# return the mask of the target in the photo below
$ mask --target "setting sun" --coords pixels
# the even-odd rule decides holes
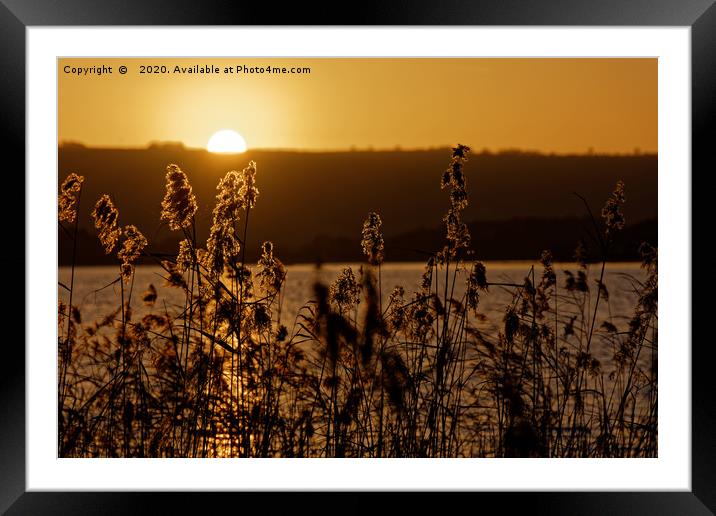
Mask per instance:
[[[664,415],[659,409],[659,393],[678,394],[659,381],[659,249],[664,231],[688,234],[688,167],[672,182],[665,229],[660,198],[659,158],[677,155],[689,128],[673,126],[675,138],[660,138],[659,79],[665,69],[677,71],[669,44],[668,64],[656,58],[444,58],[388,57],[62,58],[57,61],[57,151],[41,166],[30,167],[42,211],[33,232],[38,257],[32,281],[53,306],[31,306],[38,327],[53,329],[36,339],[49,383],[45,427],[57,429],[46,455],[76,461],[82,458],[352,458],[373,461],[455,458],[536,459],[534,471],[551,459],[611,459],[663,459]],[[689,344],[689,327],[670,327],[661,350]],[[482,476],[441,485],[480,488]],[[678,247],[688,259],[687,240],[671,240],[667,257]],[[671,266],[660,278],[680,280],[684,270]],[[688,89],[669,88],[678,107]],[[39,116],[53,118],[53,110],[37,109]],[[637,472],[636,486],[649,486]],[[375,475],[367,486],[385,484]]]
[[[220,130],[213,134],[207,144],[207,150],[216,153],[243,153],[248,149],[244,138],[238,133],[232,130]]]

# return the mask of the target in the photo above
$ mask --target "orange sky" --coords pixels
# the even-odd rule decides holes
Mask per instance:
[[[657,152],[657,59],[316,59],[242,58],[200,59],[60,59],[58,69],[59,141],[78,141],[90,146],[135,147],[154,141],[180,141],[190,147],[205,147],[210,136],[219,129],[234,129],[244,136],[250,148],[333,149],[362,148],[411,148],[445,146],[460,142],[481,150],[515,148],[559,153],[586,152],[591,148],[599,153]],[[310,67],[312,73],[283,75],[223,73],[226,66],[251,66]],[[171,73],[176,65],[184,67],[196,64],[218,66],[222,73],[209,75]],[[63,71],[65,67],[87,67],[112,65],[113,74],[77,76]],[[168,74],[138,74],[140,65],[167,65]],[[125,75],[117,73],[120,64],[129,67]]]

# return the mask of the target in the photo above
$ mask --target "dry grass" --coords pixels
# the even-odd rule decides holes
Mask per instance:
[[[346,267],[333,285],[315,284],[314,295],[297,314],[292,329],[280,325],[286,273],[270,242],[265,243],[259,264],[251,270],[243,259],[251,212],[259,198],[255,164],[226,174],[218,186],[210,236],[204,246],[197,241],[194,220],[197,203],[186,175],[175,164],[168,167],[162,220],[185,236],[174,260],[163,260],[153,255],[143,234],[135,226],[119,226],[120,214],[108,195],[99,199],[93,213],[98,234],[108,254],[118,249],[117,283],[121,286],[120,304],[102,320],[83,325],[79,311],[72,303],[74,264],[68,304],[59,305],[58,351],[59,455],[65,457],[635,457],[654,457],[657,453],[657,251],[645,243],[641,248],[647,280],[632,283],[638,298],[626,332],[598,318],[599,306],[610,301],[604,273],[613,236],[623,227],[624,185],[618,184],[592,229],[602,255],[601,274],[594,279],[578,248],[576,270],[567,272],[566,284],[558,286],[549,251],[542,254],[539,270],[531,268],[521,284],[488,283],[486,267],[470,254],[470,236],[460,216],[469,201],[463,167],[470,148],[456,146],[440,185],[449,193],[445,246],[428,258],[420,290],[409,294],[400,286],[384,297],[381,272],[385,252],[379,214],[369,214],[363,228],[364,265],[358,272]],[[168,284],[184,293],[184,309],[173,312],[158,304],[154,286],[142,294],[134,293],[134,264],[140,255],[155,257]],[[477,329],[481,294],[491,288],[508,288],[513,295],[494,334]],[[60,221],[69,238],[76,238],[82,178],[73,174],[60,191]],[[152,305],[153,311],[139,320],[132,318],[132,303]],[[601,364],[591,352],[604,348],[613,350],[611,362]],[[465,288],[455,288],[467,276]]]

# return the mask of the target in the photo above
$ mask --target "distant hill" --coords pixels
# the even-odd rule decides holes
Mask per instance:
[[[74,171],[86,176],[80,213],[80,227],[86,234],[86,244],[80,244],[80,262],[99,263],[104,259],[95,238],[90,213],[94,201],[103,193],[110,193],[120,212],[120,224],[136,224],[149,238],[153,251],[174,252],[178,235],[159,223],[159,213],[164,191],[166,164],[175,163],[187,172],[198,198],[197,229],[200,240],[206,238],[218,180],[227,170],[244,168],[250,159],[257,162],[260,197],[250,219],[249,257],[263,240],[274,240],[280,255],[288,261],[342,261],[360,254],[356,249],[363,220],[369,211],[378,211],[383,219],[389,260],[421,259],[418,253],[406,249],[434,249],[442,237],[440,221],[448,205],[447,192],[440,190],[440,178],[450,159],[449,149],[396,151],[301,152],[257,150],[238,155],[219,155],[175,145],[156,145],[146,149],[95,149],[76,145],[59,147],[59,180]],[[594,155],[561,156],[517,152],[472,154],[465,167],[470,201],[464,217],[472,225],[474,249],[484,259],[532,258],[534,249],[547,247],[572,249],[575,241],[584,235],[585,208],[572,192],[585,196],[596,215],[618,179],[625,180],[627,201],[625,214],[634,238],[656,234],[657,198],[657,155],[609,156]],[[66,235],[60,233],[60,262],[68,262]],[[624,255],[634,256],[633,249]]]

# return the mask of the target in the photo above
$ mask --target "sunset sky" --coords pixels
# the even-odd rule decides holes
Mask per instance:
[[[264,58],[178,59],[91,59],[60,59],[58,63],[59,118],[58,139],[105,147],[142,147],[153,141],[173,141],[204,149],[211,135],[221,129],[232,129],[244,136],[249,148],[284,148],[306,150],[362,148],[416,148],[445,146],[460,142],[482,149],[498,150],[512,148],[561,153],[599,152],[606,153],[657,152],[657,59],[297,59]],[[249,66],[310,67],[310,74],[251,74],[223,73],[225,66]],[[222,74],[172,74],[175,65],[187,67],[197,64],[219,66]],[[113,66],[113,74],[79,76],[64,72],[65,67],[102,66]],[[169,74],[139,74],[139,65],[166,65]],[[120,64],[129,67],[125,75],[117,73]]]

